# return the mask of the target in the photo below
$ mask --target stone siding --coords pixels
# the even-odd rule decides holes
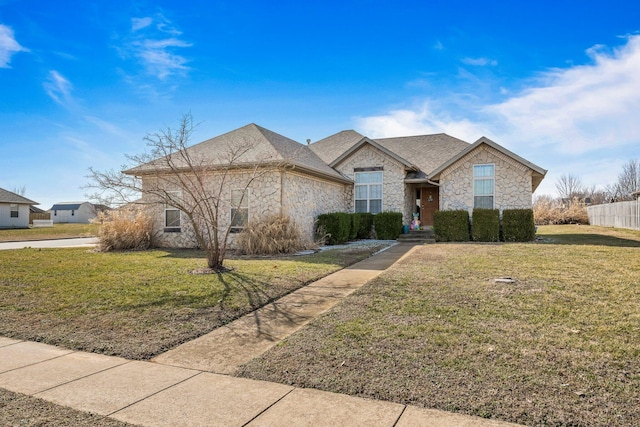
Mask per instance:
[[[481,145],[475,150],[469,153],[445,170],[440,177],[440,210],[465,209],[471,213],[474,205],[473,182],[473,166],[479,164],[495,164],[494,195],[494,207],[501,211],[505,209],[523,209],[532,207],[532,173],[531,169],[496,150],[486,145]]]
[[[406,207],[407,203],[406,198],[405,171],[404,166],[396,160],[370,145],[365,145],[336,167],[336,169],[354,181],[355,177],[354,168],[383,167],[383,185],[382,208],[383,211],[403,212],[403,221],[407,222],[410,221],[410,213],[408,213]],[[348,198],[347,212],[354,212],[354,200],[351,188],[347,196]]]
[[[268,171],[256,178],[249,186],[249,198],[248,203],[249,221],[255,220],[262,216],[280,213],[281,172],[277,171]],[[165,231],[164,222],[164,214],[165,206],[161,203],[153,203],[152,196],[143,196],[143,202],[149,204],[151,214],[154,219],[154,229],[156,233],[156,245],[163,247],[194,248],[198,246],[194,231],[185,214],[181,212],[181,223],[180,232]],[[236,171],[228,174],[220,196],[221,201],[218,221],[221,230],[225,230],[230,226],[231,216],[231,191],[237,189],[242,190],[252,178],[253,173],[242,171]],[[221,174],[212,174],[208,179],[208,191],[211,195],[220,193]],[[154,180],[147,178],[144,185],[148,186],[154,185]],[[230,234],[229,247],[233,247],[234,234]],[[167,188],[176,191],[181,189],[177,186],[171,186]]]
[[[283,187],[282,213],[292,218],[301,229],[304,236],[313,237],[315,221],[318,215],[325,213],[346,211],[348,203],[346,188],[351,186],[296,173],[286,172],[283,178]]]

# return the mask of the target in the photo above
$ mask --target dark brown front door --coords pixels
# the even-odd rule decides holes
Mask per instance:
[[[439,188],[434,186],[430,187],[422,187],[419,189],[420,203],[420,217],[421,225],[426,226],[432,226],[433,222],[434,212],[439,210]]]

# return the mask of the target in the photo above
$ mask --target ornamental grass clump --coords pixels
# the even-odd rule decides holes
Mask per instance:
[[[101,224],[98,233],[98,250],[102,251],[127,250],[144,250],[152,247],[153,235],[153,222],[150,216],[146,210],[138,207],[132,207],[100,212],[93,221],[97,223]]]
[[[289,217],[281,215],[272,215],[250,223],[238,236],[237,241],[238,248],[241,253],[248,255],[273,255],[294,253],[309,248],[313,245],[309,240],[304,238],[300,229]]]

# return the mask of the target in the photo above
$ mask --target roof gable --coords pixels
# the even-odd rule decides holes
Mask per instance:
[[[13,192],[0,188],[0,202],[4,203],[25,204],[31,205],[35,205],[40,204],[36,202],[26,198]]]
[[[439,179],[440,174],[470,153],[479,148],[483,144],[488,146],[499,152],[503,155],[531,170],[532,170],[532,193],[536,189],[548,171],[530,162],[491,140],[483,136],[474,143],[463,150],[456,155],[445,162],[432,172],[430,178],[435,180]]]
[[[346,159],[366,145],[369,145],[384,153],[386,155],[392,158],[401,164],[408,169],[415,169],[415,166],[403,158],[391,151],[382,146],[375,141],[368,138],[364,137],[357,143],[351,147],[343,153],[332,162],[330,164],[331,167],[336,167]]]

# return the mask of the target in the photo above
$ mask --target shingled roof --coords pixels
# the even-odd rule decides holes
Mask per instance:
[[[40,204],[36,202],[26,198],[13,192],[0,188],[0,202],[4,203],[25,204],[31,205],[35,205]]]
[[[428,174],[470,145],[466,142],[443,133],[431,135],[370,139],[353,130],[346,130],[338,133],[311,144],[310,148],[323,160],[331,165],[345,153],[352,150],[367,140],[372,141],[402,159],[405,165],[413,165],[425,173]]]
[[[212,169],[230,166],[237,167],[249,167],[259,164],[282,164],[311,173],[321,175],[328,178],[345,182],[351,182],[330,167],[307,146],[252,123],[243,127],[192,146],[186,149],[189,156],[200,164]],[[178,153],[174,153],[171,158],[164,157],[123,172],[132,175],[143,175],[168,170],[166,166],[169,159],[178,167],[186,167],[187,165]],[[232,161],[229,156],[234,152],[240,154]]]

